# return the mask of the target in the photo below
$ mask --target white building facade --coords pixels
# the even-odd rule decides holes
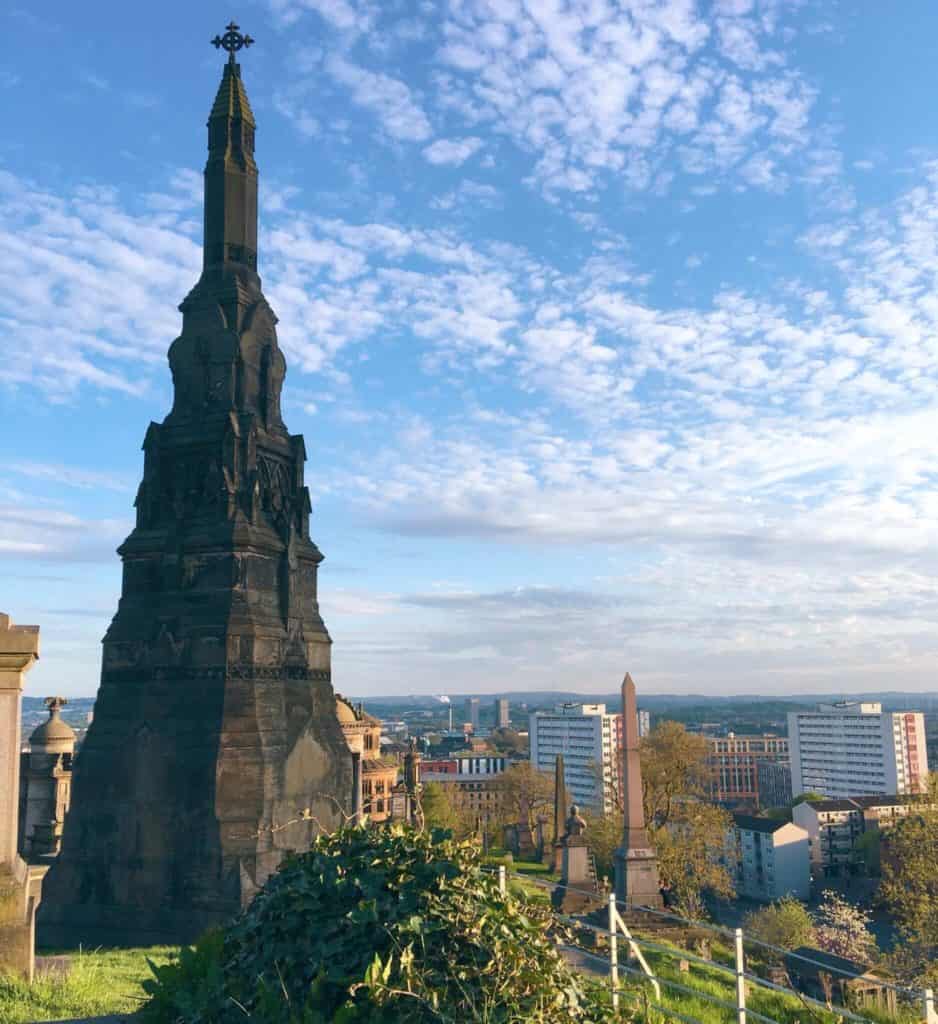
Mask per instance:
[[[794,823],[735,814],[734,819],[738,864],[737,889],[739,893],[752,899],[769,902],[790,896],[803,900],[810,898],[811,875],[808,832]]]
[[[613,808],[621,777],[622,745],[621,714],[607,713],[605,704],[584,704],[567,703],[555,705],[552,712],[536,712],[529,717],[530,761],[538,771],[553,773],[557,754],[563,753],[565,783],[570,801],[608,814]]]
[[[841,702],[834,704],[819,704],[814,711],[788,713],[788,718],[793,796],[813,791],[832,799],[866,795],[915,793],[923,791],[927,781],[928,765],[923,714],[919,712],[883,712],[881,704],[874,702]]]

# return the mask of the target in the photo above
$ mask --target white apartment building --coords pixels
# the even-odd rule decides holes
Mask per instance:
[[[756,900],[771,902],[789,895],[805,901],[810,897],[809,832],[795,824],[779,820],[734,814],[735,838],[738,861],[737,889],[740,894]]]
[[[557,753],[563,753],[565,783],[570,801],[607,813],[613,809],[614,795],[620,785],[622,750],[621,714],[607,713],[605,704],[564,703],[556,705],[552,712],[536,712],[529,717],[530,761],[537,770],[550,773],[554,772]]]
[[[808,832],[811,867],[816,876],[834,877],[853,873],[865,867],[865,860],[856,842],[864,833],[872,831],[887,831],[898,821],[920,806],[917,797],[877,795],[816,801],[804,801],[793,808],[793,821]]]
[[[883,712],[879,702],[846,702],[819,704],[814,711],[789,713],[788,718],[793,796],[812,791],[829,798],[920,792],[925,786],[928,770],[923,713],[919,712]]]

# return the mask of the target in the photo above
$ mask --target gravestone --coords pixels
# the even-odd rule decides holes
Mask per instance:
[[[145,434],[143,478],[136,496],[136,527],[118,551],[124,564],[121,599],[104,641],[101,681],[92,722],[74,769],[72,803],[60,853],[46,880],[47,900],[39,919],[41,941],[58,946],[188,942],[245,907],[288,851],[306,849],[319,828],[332,828],[354,811],[352,757],[339,726],[331,680],[331,640],[319,612],[317,575],[322,556],[309,534],[310,494],[304,482],[305,440],[288,432],[280,410],[286,363],[277,341],[277,318],[263,294],[257,270],[257,167],[254,159],[255,121],[234,53],[251,41],[233,25],[214,42],[230,52],[208,121],[202,276],[182,303],[182,332],[169,348],[174,405],[162,423],[151,423]]]
[[[564,833],[560,841],[561,855],[561,881],[552,893],[552,905],[564,914],[587,914],[599,908],[603,901],[597,881],[593,857],[586,838],[587,824],[580,815],[578,806],[573,804],[564,826]]]
[[[39,626],[15,626],[8,615],[0,613],[0,970],[23,975],[31,980],[34,972],[35,916],[41,895],[43,869],[32,869],[18,854],[19,779],[22,711],[21,698],[25,675],[39,657]]]

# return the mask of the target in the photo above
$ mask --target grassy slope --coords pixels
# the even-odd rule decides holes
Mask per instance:
[[[106,950],[67,954],[72,958],[72,968],[67,976],[45,975],[38,978],[33,984],[5,975],[0,975],[0,1020],[5,1024],[30,1024],[36,1022],[131,1012],[138,1009],[145,997],[141,984],[151,973],[146,961],[148,957],[159,965],[166,963],[177,950],[172,947],[155,947],[150,949]]]

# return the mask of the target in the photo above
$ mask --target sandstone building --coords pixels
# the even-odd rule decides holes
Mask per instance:
[[[258,273],[255,121],[234,52],[246,42],[234,26],[216,42],[230,52],[208,121],[202,276],[180,306],[183,330],[168,351],[175,398],[169,416],[145,430],[143,478],[136,497],[136,527],[122,545],[123,581],[119,607],[103,641],[102,677],[94,717],[75,767],[72,805],[60,855],[46,878],[46,899],[39,920],[41,942],[52,945],[184,943],[238,911],[274,871],[286,850],[308,846],[318,822],[333,825],[352,802],[352,760],[337,720],[330,671],[330,638],[319,612],[316,577],[322,557],[309,532],[310,494],[304,483],[305,444],[282,421],[280,398],[287,366],[277,341],[276,316],[265,298]]]

